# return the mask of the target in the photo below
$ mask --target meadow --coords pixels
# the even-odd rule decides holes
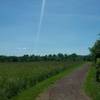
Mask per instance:
[[[40,61],[36,62],[8,62],[0,63],[0,100],[9,100],[13,97],[17,95],[24,90],[29,88],[32,87],[33,87],[40,82],[63,71],[68,68],[72,65],[78,64],[80,62],[72,61]]]

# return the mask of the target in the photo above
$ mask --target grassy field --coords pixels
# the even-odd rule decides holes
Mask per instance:
[[[22,62],[14,63],[0,63],[0,100],[8,100],[15,96],[26,89],[31,88],[29,87],[34,87],[34,86],[42,81],[47,79],[48,78],[57,74],[66,69],[67,69],[73,65],[79,64],[79,62],[62,61],[50,61],[46,62],[43,61],[39,62],[34,62],[24,63],[26,62],[20,63]]]
[[[86,94],[90,96],[92,100],[100,100],[100,83],[96,82],[96,81],[95,77],[96,73],[95,65],[93,65],[90,69],[88,73],[88,74],[85,84],[84,89],[85,87],[85,92],[88,93]]]
[[[56,75],[52,77],[48,78],[48,79],[41,82],[35,86],[24,91],[17,96],[12,99],[13,100],[36,100],[36,98],[39,94],[47,89],[49,88],[47,87],[49,87],[56,82],[56,81],[69,74],[76,69],[81,67],[83,63],[75,63],[71,65],[67,68],[67,69]]]

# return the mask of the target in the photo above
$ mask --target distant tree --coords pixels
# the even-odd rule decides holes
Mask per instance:
[[[31,60],[29,61],[35,61],[35,55],[33,55],[35,54],[31,55],[29,59]]]
[[[64,59],[67,60],[68,59],[68,55],[66,54],[64,54]]]
[[[62,53],[58,53],[57,58],[58,56],[58,60],[64,60],[64,55]]]
[[[0,56],[0,62],[4,62],[8,59],[7,58],[6,56]]]
[[[89,55],[81,56],[82,59],[83,57],[83,61],[93,61],[92,57],[89,53]]]
[[[53,59],[53,60],[57,61],[57,55],[55,54],[52,55]]]
[[[14,56],[7,57],[8,61],[11,62],[18,62],[18,60],[19,58],[15,56]]]
[[[69,59],[73,61],[76,61],[78,57],[78,55],[74,53],[70,55],[69,54]]]
[[[21,60],[26,62],[29,61],[29,55],[25,55],[21,57]]]
[[[41,60],[46,61],[48,60],[48,56],[46,55],[44,56],[43,57],[42,55]]]
[[[51,61],[53,60],[53,55],[51,54],[48,55],[48,60],[52,60]]]

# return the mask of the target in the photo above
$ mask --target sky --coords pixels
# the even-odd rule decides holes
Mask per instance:
[[[68,54],[75,53],[83,55],[89,54],[89,52],[88,48],[91,47],[98,37],[98,33],[100,33],[100,1],[98,0],[45,0],[44,8],[43,5],[43,0],[0,0],[0,55],[14,55],[33,54],[37,54],[42,55],[49,54],[66,53]]]

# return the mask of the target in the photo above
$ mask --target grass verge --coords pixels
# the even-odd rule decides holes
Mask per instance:
[[[60,79],[66,75],[70,74],[72,72],[76,69],[81,67],[83,64],[84,63],[79,63],[81,64],[76,64],[72,65],[69,67],[64,71],[52,77],[47,79],[48,80],[44,80],[44,81],[39,83],[35,86],[29,89],[25,90],[17,96],[12,99],[13,100],[35,100],[36,98],[39,94],[47,89],[49,89],[47,88],[56,82],[56,81]]]
[[[84,88],[86,93],[87,93],[88,97],[89,95],[91,99],[94,100],[100,100],[100,83],[96,82],[95,79],[96,72],[95,65],[92,65],[88,73],[87,78],[85,82]]]

